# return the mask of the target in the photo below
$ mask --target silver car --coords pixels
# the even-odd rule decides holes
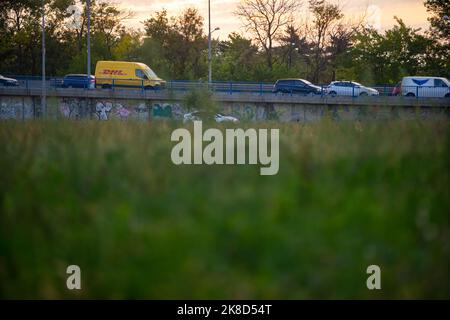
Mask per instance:
[[[325,88],[325,92],[329,95],[334,97],[335,96],[378,96],[379,92],[376,89],[364,86],[359,83],[351,81],[332,81],[329,86]]]

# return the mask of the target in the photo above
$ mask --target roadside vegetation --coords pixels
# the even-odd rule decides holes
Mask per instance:
[[[280,170],[277,176],[259,176],[259,166],[242,165],[204,166],[174,166],[170,159],[171,148],[170,133],[180,125],[169,122],[63,122],[34,121],[25,123],[3,122],[0,128],[0,298],[287,298],[449,298],[450,229],[449,224],[450,200],[450,128],[448,122],[333,122],[325,120],[311,125],[262,123],[255,126],[280,128]],[[73,264],[81,266],[82,291],[66,290],[66,267]],[[366,289],[366,268],[371,264],[380,265],[382,274],[382,291]]]

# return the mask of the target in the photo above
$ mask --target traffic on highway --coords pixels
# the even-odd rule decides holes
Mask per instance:
[[[275,83],[253,82],[216,81],[210,83],[202,81],[164,80],[157,76],[153,70],[144,63],[120,61],[98,61],[95,70],[95,75],[79,74],[70,74],[63,77],[47,77],[43,86],[41,77],[25,76],[0,76],[0,86],[11,88],[24,88],[28,89],[44,88],[48,90],[61,90],[75,88],[89,90],[113,90],[122,89],[143,91],[148,90],[163,90],[186,91],[207,86],[212,92],[223,92],[231,94],[244,92],[262,95],[266,94],[285,95],[326,96],[334,97],[339,96],[361,97],[374,96],[399,96],[429,98],[450,98],[450,82],[447,78],[426,76],[412,76],[404,77],[396,86],[388,85],[379,85],[370,87],[357,82],[348,80],[334,81],[329,84],[316,85],[304,79],[296,78],[279,79]]]

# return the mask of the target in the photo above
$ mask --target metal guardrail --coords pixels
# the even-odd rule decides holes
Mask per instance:
[[[356,98],[349,96],[339,96],[333,97],[329,95],[320,96],[311,96],[283,94],[266,94],[262,95],[254,92],[243,92],[236,94],[230,94],[226,92],[215,92],[213,97],[216,101],[221,102],[247,104],[257,103],[270,104],[288,104],[292,106],[296,104],[324,106],[356,106],[361,107],[365,106],[396,107],[429,107],[446,108],[448,111],[450,107],[450,99],[434,98],[409,98],[401,96],[371,96]],[[87,90],[79,88],[68,88],[66,89],[58,89],[47,92],[47,97],[90,99],[111,99],[167,101],[184,101],[189,91],[149,90],[130,90],[126,89],[106,90],[99,89],[95,90]],[[0,101],[3,96],[28,97],[40,97],[43,90],[39,87],[26,89],[21,87],[15,87],[13,88],[0,86]]]
[[[115,90],[124,88],[134,91],[162,90],[181,91],[188,91],[200,88],[207,88],[214,92],[226,93],[232,95],[236,93],[251,93],[257,95],[265,95],[269,94],[274,95],[305,95],[303,93],[288,89],[278,93],[273,92],[274,87],[274,83],[255,82],[215,81],[209,84],[207,82],[199,81],[167,80],[164,88],[154,88],[150,86],[148,80],[124,79],[101,78],[102,82],[109,82],[109,84],[102,86],[96,85],[97,90]],[[416,86],[402,87],[398,95],[409,97],[424,98],[450,98],[450,88],[446,87]],[[92,90],[87,81],[81,80],[72,80],[65,84],[62,77],[47,77],[45,85],[46,90],[63,90],[67,88],[79,88],[87,90]],[[42,81],[40,77],[28,76],[7,76],[18,80],[19,88],[34,89],[42,88]],[[359,87],[351,87],[347,88],[340,88],[336,95],[341,96],[347,96],[355,98],[366,95],[365,91],[361,91]],[[391,85],[376,85],[371,88],[378,90],[379,96],[393,96],[393,90],[395,87]],[[322,96],[329,95],[331,91],[329,90],[328,85],[319,85],[321,88],[320,93],[314,96]]]

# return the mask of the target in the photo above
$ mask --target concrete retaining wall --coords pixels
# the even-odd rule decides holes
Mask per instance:
[[[132,119],[146,121],[154,119],[182,119],[183,114],[187,112],[181,99],[166,100],[154,98],[155,99],[127,99],[114,97],[83,97],[61,96],[54,95],[47,98],[47,108],[46,113],[41,106],[41,100],[39,96],[28,96],[0,95],[0,120],[8,119],[25,120],[45,117],[51,119],[95,119],[99,120],[120,119]],[[372,105],[359,104],[348,104],[344,103],[334,104],[326,103],[318,104],[316,98],[313,103],[307,100],[303,101],[244,101],[223,99],[219,104],[224,113],[235,116],[243,121],[258,121],[273,120],[287,122],[291,121],[306,122],[317,121],[325,117],[335,120],[378,120],[401,119],[409,120],[414,119],[443,119],[450,120],[450,106],[445,105],[431,106],[385,105],[377,103]]]

